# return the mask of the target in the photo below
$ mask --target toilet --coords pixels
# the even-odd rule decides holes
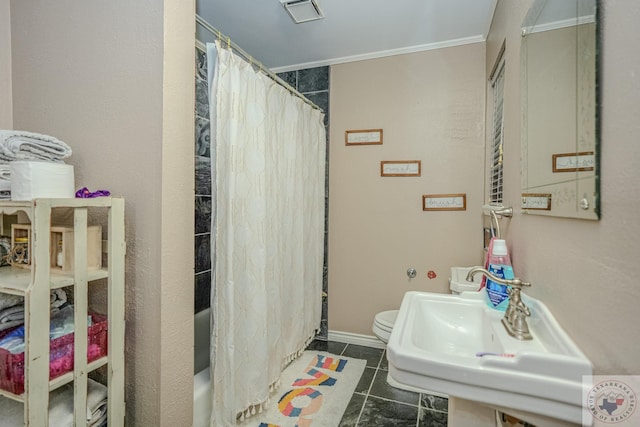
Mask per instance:
[[[373,332],[377,338],[386,344],[389,340],[391,333],[392,329],[394,325],[399,312],[399,310],[388,310],[376,314],[372,328]]]
[[[479,274],[474,275],[474,282],[466,282],[466,276],[471,267],[451,267],[451,275],[449,279],[450,290],[452,294],[459,294],[466,291],[478,291],[480,287],[483,275]],[[372,328],[374,335],[380,340],[386,344],[389,340],[391,333],[399,312],[399,310],[389,310],[378,313],[375,317]]]

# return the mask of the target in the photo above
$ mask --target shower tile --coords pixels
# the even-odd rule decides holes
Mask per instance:
[[[208,233],[211,231],[211,220],[212,204],[212,200],[210,196],[195,196],[195,234]]]
[[[395,427],[415,427],[418,419],[418,407],[377,398],[372,396],[368,396],[365,403],[357,425],[362,427],[366,426]]]
[[[276,75],[294,88],[297,89],[297,71],[290,71],[288,72],[279,73]]]
[[[344,349],[343,355],[349,357],[367,360],[367,366],[377,368],[380,361],[383,350],[359,345],[349,344],[345,350]]]
[[[195,284],[194,303],[195,313],[197,313],[209,307],[210,307],[211,287],[211,270],[195,275]]]
[[[209,113],[208,90],[206,81],[196,79],[195,84],[195,99],[196,97],[195,109],[196,115],[205,118],[209,117]]]
[[[298,70],[298,92],[304,93],[320,91],[329,89],[329,67],[326,66],[307,69]]]
[[[207,63],[206,54],[199,49],[196,49],[195,66],[196,64],[196,76],[206,82],[208,78],[207,75]]]
[[[207,234],[195,235],[195,273],[203,272],[211,269],[210,248],[210,235],[208,232]]]
[[[328,293],[328,268],[327,263],[325,258],[325,262],[323,266],[323,292]],[[324,304],[328,301],[323,301]],[[326,313],[326,306],[324,312]]]
[[[320,92],[308,94],[305,95],[308,99],[322,109],[325,114],[324,121],[325,126],[328,126],[329,122],[329,91],[324,91]]]
[[[320,339],[327,339],[328,335],[328,323],[326,319],[321,319],[320,328],[320,329],[317,334],[316,337]]]
[[[448,399],[438,396],[422,393],[420,403],[421,401],[421,407],[428,409],[433,410],[444,412],[448,412]]]
[[[197,156],[210,157],[210,121],[206,118],[196,116],[195,121],[195,153]]]
[[[349,402],[341,420],[339,427],[356,427],[358,419],[366,398],[364,395],[358,394],[353,394]]]
[[[421,394],[399,389],[391,386],[387,383],[387,371],[378,370],[371,387],[370,394],[371,395],[382,398],[418,406],[420,401],[420,395]]]
[[[211,159],[207,157],[197,156],[195,158],[195,195],[207,195],[211,196],[212,192],[211,188]]]
[[[324,296],[323,294],[322,301],[322,310],[321,317],[322,319],[326,319],[327,317],[328,304],[327,303],[327,296]]]
[[[443,412],[439,412],[425,409],[426,408],[420,408],[419,413],[418,427],[447,427],[448,423],[448,414]]]

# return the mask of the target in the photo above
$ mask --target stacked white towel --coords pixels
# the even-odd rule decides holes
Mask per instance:
[[[73,407],[74,391],[73,384],[69,383],[51,392],[49,402],[49,425],[57,427],[71,427],[74,425],[73,414]],[[88,378],[87,391],[87,425],[91,427],[100,427],[107,426],[107,388],[103,385]],[[3,427],[23,426],[23,404],[8,398],[0,397],[0,414],[2,414],[2,420],[0,423]]]
[[[11,189],[11,168],[9,164],[0,164],[0,199],[10,199],[11,195],[10,193]]]
[[[70,157],[72,153],[70,146],[58,139],[52,136],[41,134],[23,131],[0,130],[0,163],[5,163],[17,160],[39,160],[63,163],[64,159]]]
[[[32,161],[42,161],[58,163],[64,163],[64,159],[70,157],[72,153],[70,146],[64,142],[52,136],[24,131],[0,130],[0,199],[11,199],[11,170],[9,164],[10,162],[19,160]]]
[[[23,298],[11,295],[0,294],[0,331],[16,326],[24,324],[24,307]],[[50,302],[52,314],[54,312],[67,303],[67,296],[64,290],[60,289],[53,289],[50,294]]]

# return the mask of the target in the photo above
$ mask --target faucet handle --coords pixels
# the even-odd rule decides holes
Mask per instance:
[[[525,282],[518,278],[515,278],[509,281],[509,285],[512,286],[516,287],[520,289],[523,287],[530,287],[531,285],[531,283],[529,282]]]

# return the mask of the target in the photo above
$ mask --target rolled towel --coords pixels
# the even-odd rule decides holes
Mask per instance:
[[[24,311],[23,298],[18,296],[0,294],[0,331],[7,329],[11,327],[24,324]],[[67,305],[67,293],[62,289],[55,289],[50,291],[50,301],[51,313],[57,312],[60,309]]]
[[[0,164],[0,198],[3,198],[1,193],[6,193],[11,191],[11,169],[10,165],[6,164]],[[5,198],[10,198],[10,194],[8,194]]]
[[[13,327],[22,325],[24,324],[24,320],[14,320],[16,321],[11,321],[3,323],[0,323],[0,331],[3,331],[9,329]]]
[[[51,392],[49,402],[49,425],[57,427],[71,427],[74,425],[73,414],[73,408],[74,390],[73,383],[69,383]],[[92,427],[97,427],[103,425],[106,417],[107,393],[107,388],[103,385],[93,380],[87,379],[87,424]],[[3,427],[23,426],[23,404],[5,397],[0,397],[0,414],[2,414],[2,420],[0,423]]]
[[[61,289],[55,289],[51,291],[50,299],[50,303],[52,308],[58,308],[65,304],[67,301],[67,295],[65,291]]]
[[[58,139],[52,136],[41,134],[23,131],[0,130],[0,163],[5,163],[17,160],[42,160],[63,163],[63,160],[71,156],[72,152],[70,146]]]
[[[0,310],[4,309],[5,308],[23,303],[23,297],[15,295],[7,294],[1,294],[0,292]]]
[[[0,311],[0,324],[20,320],[24,321],[24,308],[23,304],[19,304],[14,306],[8,307]]]
[[[11,167],[7,164],[0,164],[0,183],[6,182],[10,182],[11,176]]]

